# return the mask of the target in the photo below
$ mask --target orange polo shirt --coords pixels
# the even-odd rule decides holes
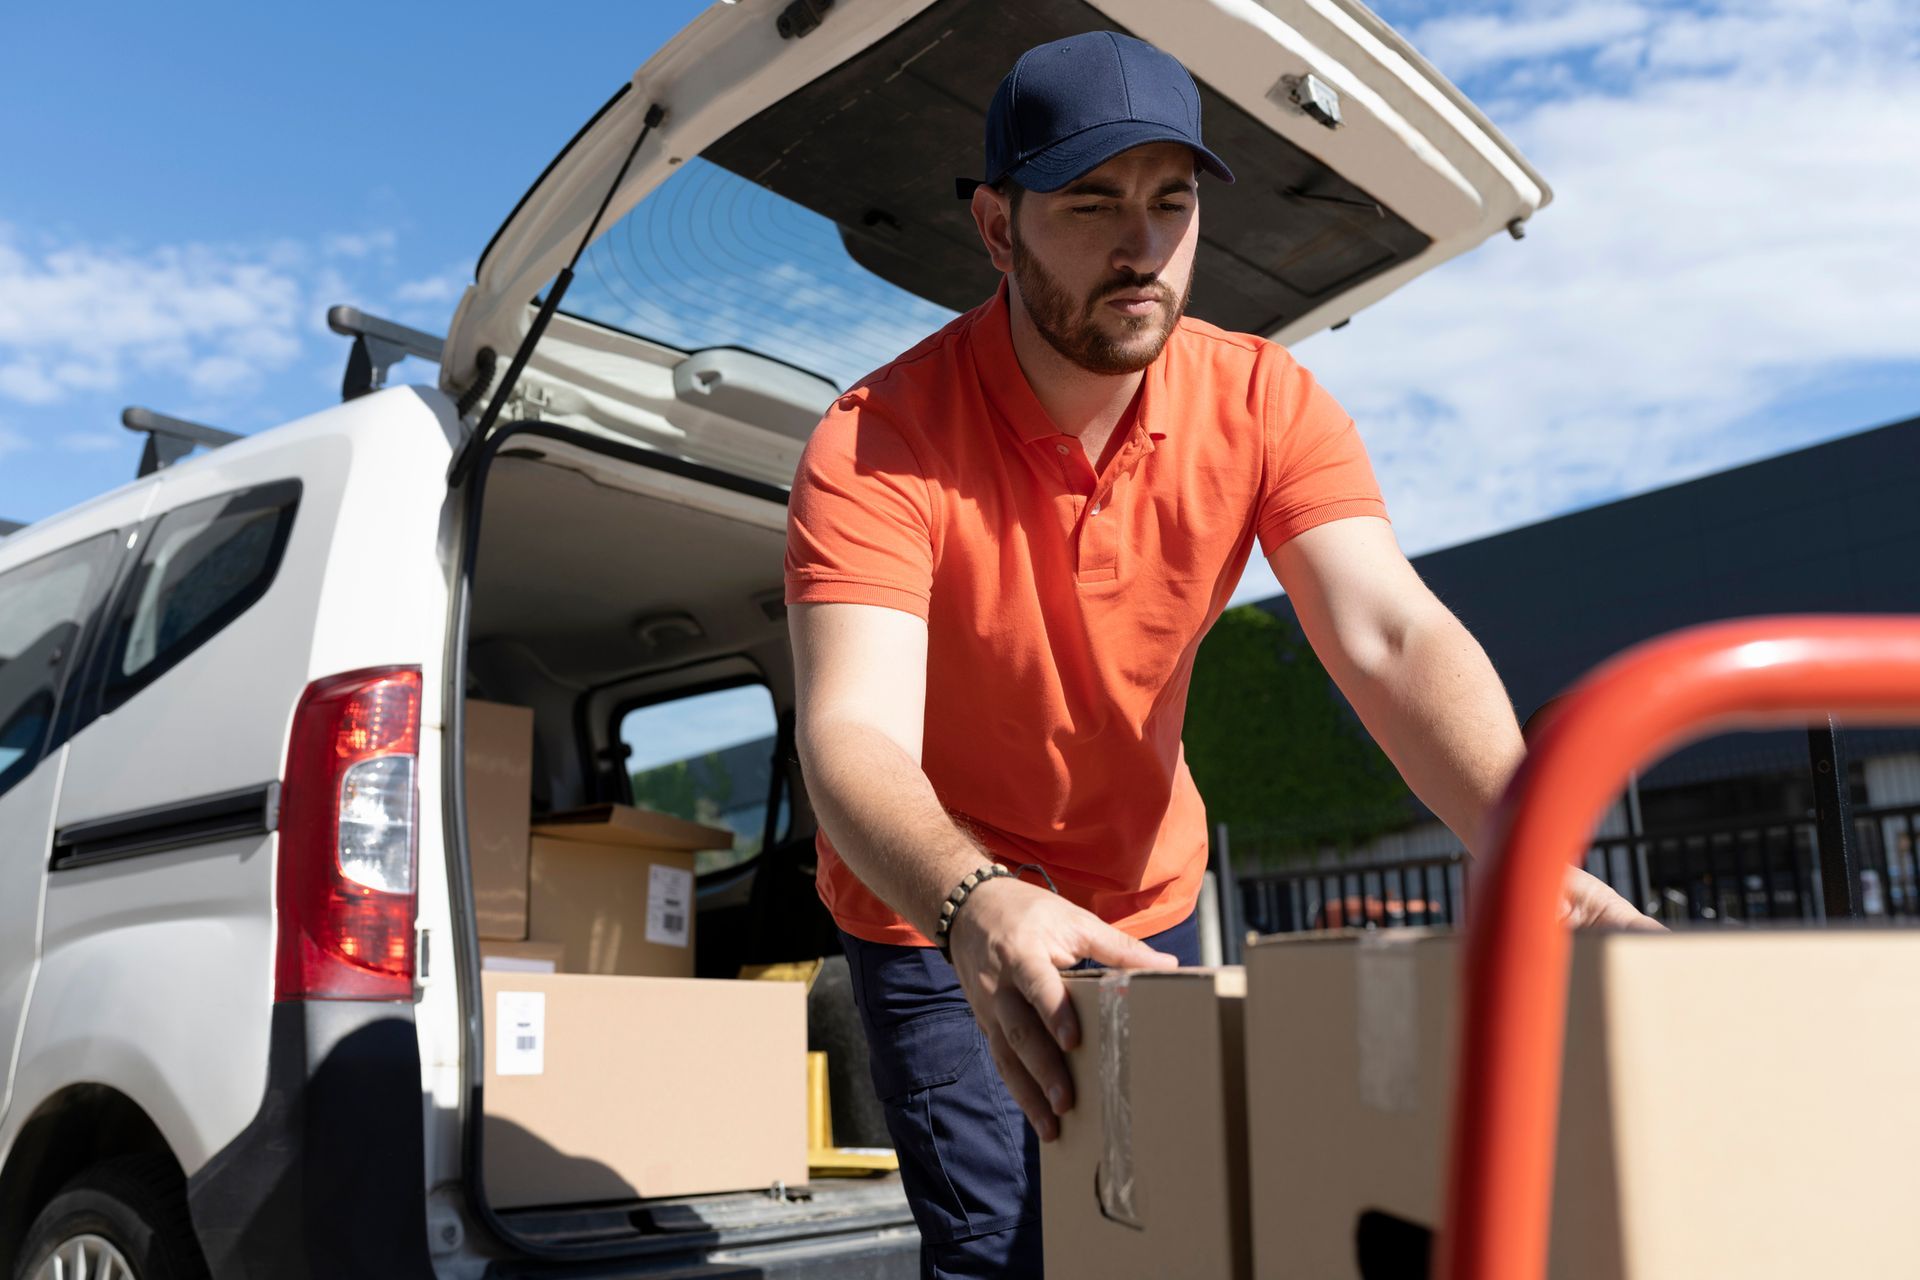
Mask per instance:
[[[1177,925],[1194,907],[1208,856],[1205,809],[1184,761],[1181,733],[1195,650],[1239,581],[1256,538],[1267,555],[1301,531],[1340,517],[1387,515],[1354,422],[1281,345],[1184,318],[1152,365],[1104,470],[1052,422],[1029,387],[1011,344],[1005,281],[996,294],[849,390],[826,414],[806,447],[790,497],[785,600],[879,605],[920,615],[929,626],[923,767],[942,805],[1001,862],[1043,864],[1063,894],[1137,938]],[[927,940],[859,881],[820,832],[817,889],[842,929],[869,941],[925,946]]]

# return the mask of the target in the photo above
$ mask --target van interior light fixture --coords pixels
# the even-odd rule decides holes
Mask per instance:
[[[1268,94],[1269,99],[1311,117],[1327,128],[1338,128],[1342,123],[1339,94],[1331,87],[1312,72],[1300,75],[1284,75]]]
[[[699,639],[704,635],[704,630],[690,614],[676,612],[651,615],[639,619],[634,625],[634,633],[637,639],[650,650],[661,651]]]

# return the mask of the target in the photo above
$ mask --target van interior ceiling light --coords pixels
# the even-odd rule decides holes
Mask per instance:
[[[668,613],[642,617],[634,625],[634,633],[637,639],[651,650],[662,650],[701,638],[705,633],[696,619],[686,613]]]
[[[462,443],[450,464],[448,478],[450,486],[458,486],[464,479],[478,446],[499,415],[531,355],[573,279],[574,268],[587,245],[592,241],[614,195],[619,190],[640,148],[654,129],[664,120],[665,108],[654,102],[647,108],[640,131],[566,266],[556,276],[493,397],[480,420]]]

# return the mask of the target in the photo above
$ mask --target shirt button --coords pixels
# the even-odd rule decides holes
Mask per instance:
[[[1069,451],[1069,447],[1063,443],[1056,446],[1057,452],[1063,455],[1067,454]]]
[[[1090,513],[1092,516],[1096,516],[1101,513],[1102,508],[1097,504],[1092,507]]]

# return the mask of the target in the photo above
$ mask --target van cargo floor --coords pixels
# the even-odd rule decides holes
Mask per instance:
[[[689,1243],[765,1243],[786,1238],[911,1224],[911,1213],[897,1172],[870,1178],[824,1180],[778,1194],[765,1190],[701,1196],[499,1211],[501,1219],[529,1241],[561,1248],[630,1242],[635,1235],[685,1237]]]

